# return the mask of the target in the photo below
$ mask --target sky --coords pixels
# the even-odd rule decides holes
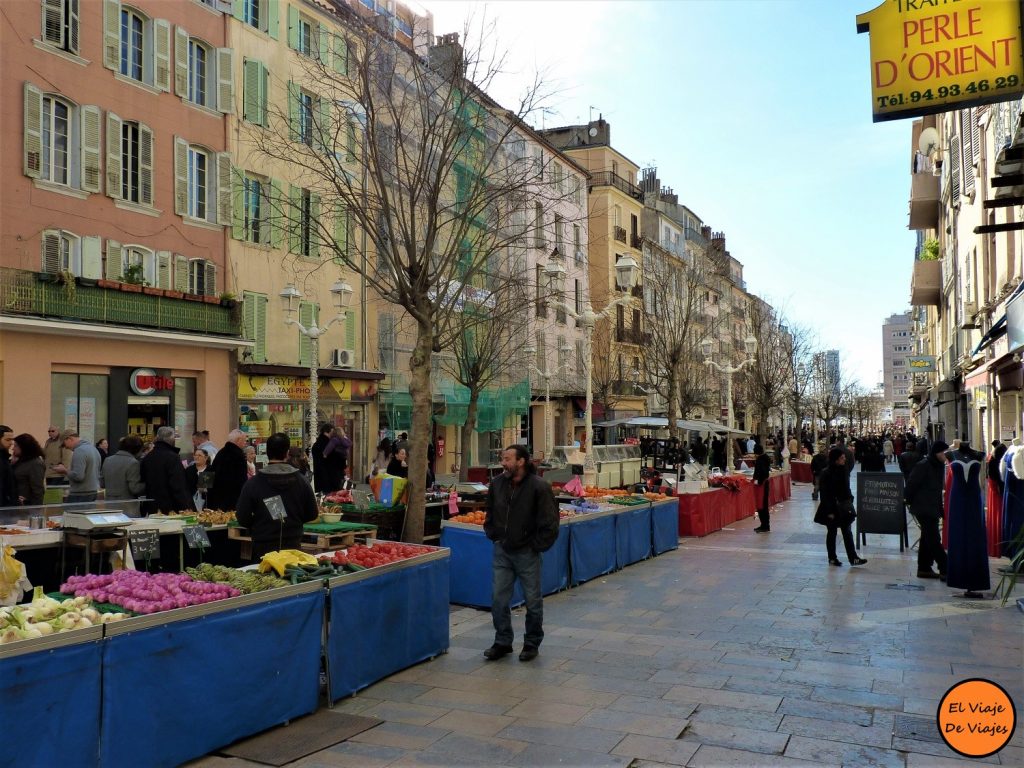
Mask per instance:
[[[891,314],[908,310],[915,236],[907,227],[910,180],[911,120],[872,123],[868,34],[856,34],[855,15],[871,10],[881,0],[697,0],[629,1],[497,0],[485,4],[463,0],[419,0],[434,16],[435,34],[464,30],[467,20],[493,22],[487,40],[508,55],[506,73],[489,93],[508,107],[537,71],[556,91],[543,127],[582,123],[602,115],[611,125],[611,144],[641,167],[656,166],[662,183],[715,230],[725,232],[728,251],[743,263],[747,288],[781,309],[792,325],[812,329],[820,348],[840,349],[845,374],[871,388],[882,379],[882,322]]]

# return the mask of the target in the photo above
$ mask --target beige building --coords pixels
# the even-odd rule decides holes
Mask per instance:
[[[915,351],[913,336],[913,322],[909,312],[891,315],[882,324],[883,377],[882,382],[883,388],[882,397],[885,408],[892,409],[892,420],[898,424],[905,421],[907,417],[907,401],[910,391],[912,373],[908,359]]]

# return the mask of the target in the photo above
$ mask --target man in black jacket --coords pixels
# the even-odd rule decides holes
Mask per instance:
[[[243,486],[237,501],[236,516],[239,524],[249,529],[252,540],[253,559],[258,562],[266,553],[282,549],[298,549],[301,544],[303,525],[316,519],[318,515],[317,502],[311,486],[299,470],[287,462],[290,440],[284,433],[275,433],[268,438],[266,445],[268,464]],[[279,499],[285,514],[282,519],[275,519],[270,511],[278,505],[271,499]]]
[[[492,481],[489,488],[484,531],[493,544],[492,618],[495,630],[495,643],[483,653],[486,659],[495,661],[512,652],[513,634],[510,605],[515,579],[519,579],[526,601],[526,618],[524,644],[519,659],[526,662],[536,658],[543,635],[543,608],[541,584],[541,554],[553,545],[558,536],[559,516],[550,484],[535,474],[528,449],[521,445],[513,445],[503,450],[501,462],[505,472]]]
[[[156,512],[172,513],[182,511],[190,511],[194,509],[192,497],[188,490],[183,467],[179,455],[179,450],[174,444],[174,429],[168,426],[158,428],[152,449],[141,462],[141,477],[145,486],[146,494],[152,501],[144,503],[143,510],[147,515]]]
[[[947,556],[941,544],[938,523],[943,514],[943,496],[945,479],[947,443],[937,440],[929,451],[927,459],[919,462],[912,469],[905,490],[905,500],[909,505],[911,514],[917,519],[921,532],[918,555],[917,578],[945,578],[947,567]],[[938,567],[940,573],[935,573],[931,568],[933,561]]]
[[[217,453],[212,463],[213,484],[208,494],[207,502],[210,508],[225,511],[235,510],[237,502],[243,486],[248,478],[248,464],[243,450],[246,444],[246,434],[240,430],[236,429],[230,432],[226,443]]]
[[[819,496],[820,482],[821,473],[828,467],[828,452],[824,443],[821,443],[817,453],[812,457],[811,464],[811,469],[813,480],[812,500],[818,500]]]
[[[758,443],[754,448],[755,459],[753,477],[753,481],[756,487],[755,492],[758,498],[757,503],[758,507],[757,511],[760,523],[754,532],[761,533],[770,532],[770,523],[769,500],[771,463],[762,446]]]
[[[927,457],[927,440],[921,439],[909,447],[900,454],[897,460],[900,469],[904,476],[905,481],[909,481],[910,473],[916,465]]]

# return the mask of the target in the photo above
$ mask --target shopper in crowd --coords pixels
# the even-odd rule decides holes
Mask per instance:
[[[145,485],[142,480],[141,468],[138,457],[142,449],[142,440],[136,435],[130,435],[119,440],[118,450],[107,458],[102,465],[107,500],[125,500],[136,499],[145,493]]]
[[[96,448],[100,456],[101,462],[101,468],[109,454],[109,440],[105,437],[96,442]]]
[[[255,446],[247,445],[243,448],[246,461],[247,473],[247,479],[250,479],[256,475],[256,458],[257,454]]]
[[[305,453],[299,445],[289,447],[287,458],[287,462],[296,468],[300,473],[308,482],[312,482],[312,477],[309,462]]]
[[[60,429],[54,425],[50,425],[47,432],[48,436],[43,446],[45,470],[45,479],[62,483],[66,482],[66,477],[54,469],[59,463],[70,467],[71,459],[71,451],[67,450],[60,439]]]
[[[10,461],[10,452],[13,445],[14,435],[13,429],[6,425],[0,425],[0,506],[12,506],[17,504],[17,496],[13,471]]]
[[[246,440],[245,433],[238,429],[234,429],[228,435],[227,441],[218,452],[211,465],[214,476],[213,484],[208,493],[207,502],[211,508],[227,511],[235,510],[239,495],[248,478],[248,465],[244,451]]]
[[[192,433],[193,455],[196,449],[203,449],[211,462],[215,459],[217,452],[217,448],[211,440],[209,430],[198,430]]]
[[[235,509],[239,525],[248,528],[253,540],[252,548],[254,561],[258,561],[264,554],[281,549],[298,549],[301,544],[303,525],[316,519],[319,511],[313,490],[298,470],[287,461],[290,439],[284,433],[275,433],[269,437],[266,443],[267,466],[260,470],[254,478],[243,487]],[[282,520],[273,519],[265,501],[275,496],[280,498],[287,516]]]
[[[757,509],[760,525],[753,530],[758,533],[770,532],[770,522],[769,499],[771,463],[769,458],[761,445],[755,445],[753,450],[756,457],[752,479],[755,486]]]
[[[101,484],[101,464],[99,452],[91,442],[82,438],[76,430],[66,430],[61,434],[62,444],[73,452],[70,466],[58,465],[55,470],[67,476],[69,483],[69,493],[66,498],[67,503],[91,502],[96,500]]]
[[[886,466],[885,465],[887,460],[883,455],[876,441],[866,441],[862,450],[861,463],[861,469],[865,472],[886,472]]]
[[[337,488],[341,488],[344,484],[348,466],[348,457],[352,444],[342,427],[337,426],[332,429],[329,441],[323,451],[325,460],[330,468],[329,472],[332,478],[337,478]]]
[[[386,474],[406,478],[408,477],[407,449],[399,444],[395,444],[400,447],[395,448],[386,470]]]
[[[43,504],[45,488],[45,467],[42,455],[42,449],[37,440],[30,434],[24,433],[13,438],[11,449],[12,471],[15,488],[16,502],[23,506],[37,506]]]
[[[387,437],[383,437],[378,444],[375,457],[368,475],[366,481],[380,473],[385,472],[390,459],[391,449],[391,442]]]
[[[338,490],[342,487],[343,474],[338,471],[337,456],[329,457],[325,452],[332,439],[334,428],[330,423],[324,422],[320,426],[317,438],[314,442],[311,450],[312,458],[315,490],[319,493],[327,494]]]
[[[862,565],[868,562],[857,553],[855,541],[851,526],[855,518],[852,493],[850,489],[849,475],[845,467],[847,457],[842,449],[834,448],[829,451],[827,458],[827,467],[822,471],[819,483],[820,502],[813,521],[826,527],[826,546],[829,565],[842,567],[842,562],[837,558],[836,545],[837,532],[841,530],[848,560],[851,565]]]
[[[207,507],[206,500],[208,493],[209,481],[213,476],[210,457],[204,448],[196,448],[193,453],[193,461],[185,470],[185,475],[188,491],[192,497],[196,509],[201,510]]]
[[[141,461],[141,479],[145,485],[146,495],[151,500],[143,504],[143,510],[147,515],[156,512],[171,513],[193,510],[193,503],[188,488],[178,450],[175,444],[175,429],[166,425],[158,429],[150,451]]]
[[[898,465],[906,481],[908,481],[912,470],[919,462],[927,458],[927,441],[923,438],[915,442],[909,442],[907,449],[902,452],[898,459]]]
[[[536,658],[543,636],[543,606],[541,584],[541,554],[553,545],[558,536],[559,515],[550,484],[536,474],[529,452],[524,445],[511,445],[503,451],[501,461],[504,471],[491,482],[488,493],[484,532],[493,543],[492,619],[495,631],[495,643],[483,653],[487,660],[497,660],[512,652],[514,639],[510,607],[515,580],[519,580],[525,598],[526,610],[524,643],[519,658],[522,662]]]
[[[811,458],[811,468],[813,483],[812,500],[818,500],[820,491],[820,479],[821,473],[825,470],[828,465],[828,452],[823,442],[819,447],[818,452]]]
[[[755,454],[755,447],[757,444],[757,440],[755,436],[751,435],[747,440],[745,445],[745,449],[746,454]]]
[[[910,508],[910,512],[918,522],[921,533],[918,554],[917,577],[926,579],[945,578],[947,571],[947,555],[941,544],[938,523],[943,514],[943,494],[945,482],[947,444],[940,440],[932,444],[926,459],[919,462],[912,469],[905,488],[905,499]],[[938,573],[932,570],[933,562],[938,568]]]

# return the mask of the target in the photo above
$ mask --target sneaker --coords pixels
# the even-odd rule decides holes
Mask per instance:
[[[833,566],[840,567],[844,564],[841,561],[836,558],[830,558],[829,560],[829,564]]]
[[[538,655],[538,648],[534,646],[526,645],[525,644],[519,656],[519,660],[522,662],[527,662],[535,659]]]
[[[756,528],[755,527],[754,532],[759,533],[763,533],[770,532],[770,527],[766,526],[760,526]]]
[[[917,578],[928,579],[939,579],[941,575],[929,569],[930,570],[923,571],[919,570],[917,573]]]
[[[849,563],[853,566],[865,565],[868,561],[866,559],[858,557]]]
[[[508,645],[501,645],[496,643],[484,651],[484,657],[488,660],[497,660],[513,652],[512,646]]]

